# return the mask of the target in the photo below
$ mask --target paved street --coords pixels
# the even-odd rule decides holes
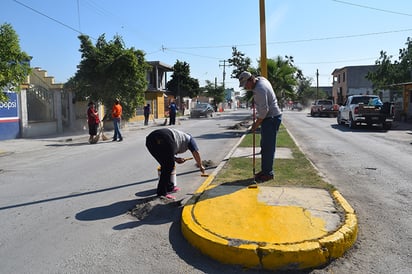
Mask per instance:
[[[5,141],[0,142],[0,223],[2,230],[0,237],[0,273],[240,273],[265,273],[261,271],[239,269],[234,266],[217,263],[190,246],[182,236],[180,226],[181,208],[171,205],[152,209],[150,216],[141,221],[128,214],[128,210],[135,206],[138,201],[154,195],[157,182],[157,164],[148,154],[144,146],[144,138],[153,128],[140,126],[124,130],[125,142],[100,142],[95,145],[87,144],[87,135]],[[362,128],[354,130],[336,125],[336,119],[309,117],[306,113],[285,111],[284,123],[304,152],[356,210],[359,223],[358,240],[353,248],[342,258],[321,269],[309,271],[312,273],[408,273],[412,267],[410,242],[412,221],[409,213],[411,197],[410,183],[412,155],[411,130],[403,125],[387,132]],[[243,132],[228,128],[248,115],[248,111],[240,110],[210,119],[183,120],[177,127],[193,134],[198,142],[203,158],[219,164],[237,142]],[[182,190],[177,196],[184,201],[189,198],[204,180],[191,162],[178,166],[178,183]]]
[[[341,193],[354,208],[358,217],[359,229],[357,242],[347,255],[316,273],[409,273],[412,268],[412,249],[410,244],[412,239],[412,218],[410,212],[412,197],[411,185],[412,171],[410,164],[412,160],[412,137],[411,132],[412,124],[395,124],[394,129],[386,132],[378,129],[370,129],[362,127],[354,130],[336,124],[336,118],[311,117],[303,110],[302,112],[286,112],[284,122],[304,152],[327,178]]]
[[[181,207],[154,207],[150,216],[141,221],[126,213],[140,200],[154,195],[157,182],[157,163],[147,151],[144,144],[146,135],[156,127],[145,127],[141,125],[124,131],[124,141],[120,143],[108,141],[92,145],[87,143],[88,136],[68,136],[57,138],[41,138],[34,140],[13,140],[0,142],[0,225],[2,232],[0,236],[0,273],[216,273],[218,269],[236,272],[232,266],[223,267],[218,263],[201,255],[199,251],[191,247],[183,237],[180,230]],[[203,159],[219,164],[244,132],[227,128],[250,114],[246,110],[224,114],[214,118],[185,120],[174,126],[190,133],[197,139]],[[182,190],[176,196],[180,199],[188,199],[204,180],[192,161],[177,166],[177,181]]]

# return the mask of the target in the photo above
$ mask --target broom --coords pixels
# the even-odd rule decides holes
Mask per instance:
[[[102,135],[102,140],[105,141],[109,140],[110,138],[103,134],[105,133],[103,132],[104,128],[103,125],[100,121],[100,133],[98,133]]]
[[[252,100],[252,104],[253,118],[252,130],[253,154],[252,158],[253,158],[252,162],[253,168],[253,185],[249,185],[248,188],[257,188],[258,186],[255,176],[255,167],[256,163],[255,154],[255,130],[254,125],[256,121],[255,122],[256,117],[255,110],[255,104],[254,100]]]
[[[103,130],[103,126],[101,122],[99,124],[99,130],[98,134],[94,137],[90,143],[92,144],[96,144],[99,141],[100,137],[101,136],[102,136],[102,140],[105,141],[109,140],[109,138],[108,137],[104,135]]]

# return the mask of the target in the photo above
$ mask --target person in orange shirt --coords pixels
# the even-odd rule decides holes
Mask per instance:
[[[117,141],[121,142],[123,139],[120,130],[120,125],[122,113],[122,105],[121,107],[120,102],[117,98],[112,108],[112,115],[114,126],[114,134],[112,142],[113,141]]]

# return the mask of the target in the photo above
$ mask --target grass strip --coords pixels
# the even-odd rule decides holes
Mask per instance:
[[[334,186],[326,182],[306,157],[295,143],[282,123],[277,136],[277,147],[289,148],[292,151],[293,159],[275,159],[274,163],[275,179],[259,184],[265,186],[289,186],[319,188],[325,189],[331,191],[335,189]],[[230,158],[215,178],[212,184],[236,184],[247,185],[253,183],[253,162],[252,158],[241,157],[239,158]],[[253,147],[253,138],[252,133],[248,133],[239,145],[239,147]],[[260,131],[255,132],[256,153],[260,152]],[[261,158],[256,158],[255,167],[256,165],[256,173],[260,171]]]

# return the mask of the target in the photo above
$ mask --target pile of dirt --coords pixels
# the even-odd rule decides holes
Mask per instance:
[[[252,120],[247,120],[240,122],[235,124],[235,125],[228,127],[229,129],[242,130],[248,129],[252,124]]]
[[[213,161],[209,160],[203,160],[202,163],[202,165],[206,168],[215,166],[215,163]]]
[[[150,216],[156,218],[168,216],[170,215],[170,211],[178,207],[182,207],[182,200],[177,201],[164,198],[156,196],[140,200],[134,208],[130,210],[130,214],[135,217],[139,220],[143,220]]]

